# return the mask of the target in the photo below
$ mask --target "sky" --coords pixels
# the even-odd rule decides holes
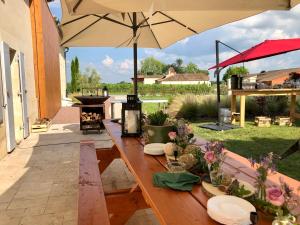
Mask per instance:
[[[138,49],[138,58],[139,62],[147,57],[152,56],[165,63],[172,63],[178,58],[182,58],[185,64],[192,62],[196,64],[202,69],[207,69],[215,64],[215,40],[220,40],[240,51],[245,50],[267,39],[296,38],[300,37],[300,4],[289,11],[268,11],[255,16],[200,33],[182,40],[164,49],[146,49],[144,48]],[[100,73],[102,82],[109,83],[115,83],[123,81],[129,82],[133,72],[133,52],[131,48],[106,48],[100,47],[98,48],[71,48],[67,54],[67,79],[70,80],[70,61],[76,56],[79,58],[80,68],[82,72],[88,67],[93,67]],[[300,51],[289,53],[269,58],[245,63],[245,66],[249,69],[250,73],[279,69],[300,67]],[[53,15],[59,18],[61,17],[61,10],[59,0],[55,0],[48,4]],[[221,47],[220,53],[221,61],[225,60],[237,53],[230,50],[225,47]],[[210,77],[213,81],[213,71],[210,71]]]

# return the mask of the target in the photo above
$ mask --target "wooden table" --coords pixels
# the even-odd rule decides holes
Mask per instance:
[[[165,166],[166,160],[164,156],[151,156],[143,153],[143,142],[138,138],[121,138],[121,127],[117,124],[105,119],[104,124],[114,144],[110,151],[97,151],[101,174],[114,158],[121,157],[125,162],[127,166],[136,179],[137,185],[128,190],[121,190],[117,192],[106,195],[106,200],[109,213],[111,216],[111,224],[125,224],[126,222],[137,209],[148,207],[152,208],[155,214],[162,225],[195,225],[218,224],[209,217],[207,213],[206,208],[208,198],[204,193],[200,185],[196,185],[191,192],[183,192],[154,187],[152,183],[152,177],[154,173],[166,170]],[[224,169],[233,173],[239,178],[247,181],[253,185],[255,174],[248,160],[229,151],[228,156],[224,165]],[[296,188],[299,182],[290,178],[284,176],[286,180]],[[271,221],[260,219],[259,224],[271,224]],[[137,193],[140,191],[142,195],[129,196],[133,193]],[[274,180],[268,182],[276,182],[278,177]]]
[[[300,114],[296,112],[296,96],[300,94],[300,89],[257,89],[253,90],[232,90],[231,101],[231,113],[236,113],[236,100],[237,96],[240,96],[240,127],[244,127],[245,125],[245,114],[246,96],[289,96],[291,97],[290,110],[290,116],[292,119],[296,119],[296,118],[300,119]],[[235,123],[235,120],[233,118],[232,123]]]

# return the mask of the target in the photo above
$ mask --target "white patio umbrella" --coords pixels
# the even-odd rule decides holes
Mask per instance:
[[[254,15],[269,9],[279,9],[286,10],[300,2],[300,0],[253,0],[249,1],[243,0],[212,0],[208,1],[202,0],[153,0],[155,1],[146,0],[61,0],[62,8],[62,17],[61,28],[63,36],[61,45],[67,47],[85,47],[89,46],[116,47],[133,47],[134,57],[134,93],[137,94],[137,47],[150,48],[164,48],[186,37],[238,20]]]

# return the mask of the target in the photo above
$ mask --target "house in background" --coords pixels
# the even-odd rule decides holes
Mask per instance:
[[[185,85],[202,84],[211,85],[211,82],[209,81],[209,77],[207,74],[203,73],[177,74],[173,67],[170,67],[167,75],[138,75],[138,81],[139,83],[148,84],[167,84],[172,85],[180,84]],[[133,78],[131,78],[132,80],[133,82]]]
[[[164,77],[163,75],[138,75],[138,83],[149,84],[154,84],[157,82],[155,81]],[[132,83],[134,78],[130,78],[132,79]]]
[[[292,69],[287,69],[268,71],[264,71],[260,73],[256,74],[251,74],[244,76],[243,82],[248,83],[256,83],[256,82],[260,83],[264,83],[270,86],[279,85],[283,84],[284,82],[285,81],[291,78],[291,76],[299,76],[300,78],[300,68],[290,68]]]
[[[31,124],[38,118],[52,118],[57,112],[61,106],[60,77],[60,62],[59,58],[60,44],[60,36],[54,19],[50,11],[46,0],[8,0],[0,1],[0,13],[1,17],[0,24],[0,107],[0,158],[3,158],[7,153],[12,151],[20,141],[29,136]]]
[[[162,78],[156,80],[156,83],[161,84],[172,84],[176,85],[177,84],[186,85],[190,85],[205,84],[210,86],[211,84],[210,80],[209,82],[209,77],[207,74],[203,73],[193,73],[187,74],[189,73],[181,74],[177,74],[174,68],[170,67],[167,75]]]

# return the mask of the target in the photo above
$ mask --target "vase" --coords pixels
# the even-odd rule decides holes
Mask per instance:
[[[211,184],[216,187],[217,186],[220,184],[220,175],[218,166],[216,169],[214,166],[210,165],[208,165],[210,178],[211,180]]]
[[[276,220],[273,220],[272,225],[291,225],[295,224],[296,220],[296,218],[294,216],[290,215],[286,216],[279,216],[274,219]]]
[[[266,187],[264,182],[262,182],[258,184],[257,195],[258,199],[260,199],[264,201],[266,201]]]

